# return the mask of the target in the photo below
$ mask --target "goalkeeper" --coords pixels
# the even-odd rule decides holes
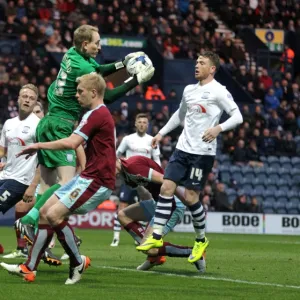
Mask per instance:
[[[83,75],[95,72],[99,73],[103,76],[107,76],[125,67],[130,58],[144,54],[143,52],[139,52],[128,54],[124,59],[114,63],[104,65],[100,65],[94,60],[101,48],[98,28],[88,25],[83,25],[75,30],[73,45],[63,57],[60,67],[61,67],[56,79],[49,88],[47,96],[49,104],[49,110],[47,115],[40,121],[36,131],[37,142],[45,142],[57,140],[68,137],[72,134],[74,124],[78,121],[81,111],[81,107],[78,103],[75,97],[77,84],[75,80]],[[28,227],[23,225],[36,225],[39,218],[39,210],[55,191],[74,177],[76,164],[76,156],[74,150],[62,150],[58,151],[44,150],[39,150],[38,155],[38,159],[41,169],[41,181],[39,193],[37,197],[35,206],[23,218],[16,221],[15,225],[24,235],[28,234]],[[121,85],[111,90],[106,89],[104,97],[104,104],[111,104],[136,86],[151,79],[154,73],[154,68],[150,66],[128,79]],[[82,145],[81,147],[78,152],[83,152]]]

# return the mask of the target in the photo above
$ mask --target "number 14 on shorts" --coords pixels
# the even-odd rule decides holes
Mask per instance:
[[[203,170],[198,168],[194,168],[194,166],[191,170],[190,177],[190,179],[193,179],[191,180],[196,179],[198,181],[200,181],[202,177]]]

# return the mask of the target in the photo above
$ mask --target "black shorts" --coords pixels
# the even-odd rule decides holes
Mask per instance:
[[[176,148],[173,154],[170,159],[165,171],[164,178],[170,180],[174,182],[178,185],[181,185],[189,189],[194,190],[203,190],[205,184],[209,173],[210,173],[213,167],[215,156],[207,155],[200,155],[187,153]]]
[[[15,180],[11,179],[8,179],[4,180],[0,180],[0,211],[4,214],[11,208],[15,206],[19,201],[21,201],[25,192],[28,187],[28,185],[23,184]]]
[[[120,189],[120,202],[128,203],[129,204],[133,204],[137,202],[138,202],[138,194],[136,190],[124,184],[123,184]]]

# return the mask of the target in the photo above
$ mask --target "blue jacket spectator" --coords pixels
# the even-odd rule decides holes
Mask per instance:
[[[279,99],[273,94],[275,93],[273,88],[270,88],[267,95],[265,97],[265,103],[264,101],[265,106],[265,110],[268,111],[272,109],[272,110],[276,110],[279,107],[280,103]]]

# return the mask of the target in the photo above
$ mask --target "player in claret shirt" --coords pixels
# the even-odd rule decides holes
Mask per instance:
[[[133,237],[136,242],[140,244],[147,236],[152,234],[153,230],[153,218],[158,197],[163,178],[164,171],[159,165],[149,158],[142,156],[133,156],[127,159],[117,159],[116,168],[116,173],[122,176],[126,184],[133,188],[136,188],[142,201],[131,205],[119,211],[118,217],[125,230]],[[175,245],[165,241],[163,247],[156,249],[152,249],[148,251],[148,258],[144,263],[137,267],[138,270],[146,271],[157,265],[163,264],[166,260],[164,256],[177,257],[188,257],[191,253],[193,247]],[[172,205],[172,214],[163,231],[164,236],[173,229],[183,218],[185,210],[185,206],[176,196]],[[194,263],[199,272],[204,273],[206,268],[205,260],[202,256],[199,260]],[[184,203],[184,196],[183,198],[184,189],[177,187],[176,194]],[[146,221],[150,223],[145,232],[143,227],[137,221]],[[201,217],[205,218],[204,210]]]
[[[34,281],[36,276],[36,272],[40,259],[41,255],[51,240],[55,232],[59,241],[70,258],[70,268],[69,277],[64,284],[74,284],[80,280],[83,272],[90,265],[90,258],[80,254],[75,238],[73,230],[66,220],[72,214],[84,214],[91,210],[95,209],[99,204],[109,198],[115,186],[115,164],[116,158],[114,128],[114,121],[109,111],[104,104],[103,98],[106,85],[104,80],[99,74],[88,74],[83,76],[78,79],[78,83],[76,96],[80,105],[90,110],[84,115],[80,124],[71,136],[67,138],[51,142],[34,144],[20,152],[18,156],[23,155],[27,158],[36,153],[39,149],[50,150],[56,150],[77,149],[81,144],[85,143],[85,150],[87,159],[86,167],[79,175],[75,176],[72,180],[55,192],[42,208],[37,233],[27,261],[23,264],[17,265],[12,265],[1,263],[2,267],[12,274],[23,277],[27,281]]]
[[[122,157],[125,153],[125,157],[127,158],[138,155],[144,156],[152,159],[159,165],[161,165],[160,158],[160,153],[159,148],[153,149],[151,146],[151,142],[153,137],[147,134],[148,126],[149,122],[146,114],[141,113],[136,116],[135,125],[137,132],[124,137],[117,150],[117,157]],[[122,184],[120,191],[120,201],[118,211],[126,208],[130,204],[135,201],[138,197],[136,190],[125,184]],[[120,237],[121,226],[119,221],[117,217],[117,211],[114,220],[114,234],[112,244],[110,245],[114,247],[119,245]]]
[[[97,28],[89,25],[82,25],[74,31],[74,46],[70,48],[64,56],[61,63],[59,72],[55,81],[50,85],[47,96],[49,104],[49,110],[47,115],[42,119],[37,128],[36,134],[38,142],[49,142],[68,137],[72,133],[74,124],[78,121],[81,111],[81,107],[76,100],[76,88],[77,84],[76,79],[85,74],[96,73],[107,76],[125,67],[130,58],[144,54],[143,52],[138,52],[129,54],[123,59],[114,63],[104,65],[100,65],[94,60],[101,49],[100,40],[100,36]],[[37,197],[35,205],[26,216],[16,222],[15,226],[26,235],[26,224],[35,225],[39,218],[39,210],[55,191],[72,179],[75,174],[76,160],[75,150],[71,149],[66,149],[53,152],[44,149],[38,150],[38,159],[41,170],[41,183],[39,193]],[[112,103],[139,84],[150,80],[154,73],[154,68],[150,66],[137,74],[129,78],[121,85],[113,89],[106,89],[104,96],[104,103],[108,104]]]

